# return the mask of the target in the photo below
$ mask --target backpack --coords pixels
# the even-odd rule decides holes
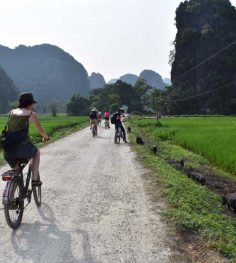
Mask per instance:
[[[10,150],[18,145],[26,139],[28,135],[29,128],[29,124],[27,125],[23,128],[15,131],[9,130],[8,129],[8,121],[5,127],[0,135],[0,144],[3,150],[6,151]],[[32,111],[29,117],[29,119],[32,113]],[[9,115],[10,117],[10,114]]]
[[[5,127],[0,136],[0,143],[3,150],[5,151],[9,150],[19,144],[24,141],[24,140],[27,136],[28,132],[28,127],[26,127],[20,130],[14,131],[7,130],[9,131],[7,131],[6,127]]]
[[[116,120],[116,116],[117,118],[116,114],[112,114],[111,119],[111,123],[114,124],[115,124]]]

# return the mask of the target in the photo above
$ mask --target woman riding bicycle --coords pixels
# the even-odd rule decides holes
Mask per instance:
[[[49,140],[49,137],[44,130],[41,125],[38,117],[36,113],[32,111],[33,107],[36,102],[33,97],[32,93],[22,93],[19,98],[18,107],[9,112],[8,118],[7,129],[11,131],[15,131],[27,128],[27,133],[25,139],[19,144],[12,147],[4,152],[4,157],[8,164],[14,169],[18,169],[18,159],[28,159],[26,160],[32,159],[32,184],[36,186],[41,185],[41,183],[38,179],[38,175],[40,160],[40,153],[37,147],[34,145],[32,143],[29,136],[29,122],[33,122],[36,128],[39,133],[45,140]]]
[[[98,115],[97,113],[98,119],[98,123],[101,127],[102,114],[101,111],[98,111]]]
[[[96,133],[97,131],[98,119],[98,115],[97,111],[98,112],[96,108],[93,108],[89,115],[90,119],[90,129],[92,129],[92,124],[94,124],[96,129]]]

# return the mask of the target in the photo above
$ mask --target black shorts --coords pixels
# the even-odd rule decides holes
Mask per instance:
[[[38,148],[34,145],[31,143],[25,143],[27,144],[22,144],[6,152],[4,152],[4,157],[7,163],[13,168],[17,165],[17,159],[30,159],[35,156],[38,150]]]

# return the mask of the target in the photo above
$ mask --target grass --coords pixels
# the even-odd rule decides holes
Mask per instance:
[[[133,126],[138,125],[140,132],[144,132],[149,136],[151,136],[153,141],[164,140],[168,140],[206,158],[211,162],[215,164],[219,167],[232,173],[236,174],[236,122],[236,117],[196,117],[190,118],[165,118],[161,119],[162,128],[156,128],[156,121],[151,119],[138,119],[138,118],[131,120]]]
[[[66,128],[73,127],[84,124],[84,123],[88,122],[88,117],[84,117],[62,116],[54,117],[42,115],[41,117],[40,115],[40,120],[43,127],[49,136],[53,136],[54,133],[60,129]],[[33,124],[31,125],[30,126],[30,136],[34,138],[39,136]],[[6,117],[0,117],[0,129],[1,131],[4,127],[6,123],[7,119]]]
[[[86,126],[88,123],[88,117],[82,116],[81,117],[65,116],[52,117],[50,116],[42,115],[41,117],[40,115],[40,120],[43,127],[52,140],[54,140],[58,139],[75,131],[81,128]],[[38,140],[36,139],[42,138],[41,137],[36,130],[33,124],[31,124],[30,127],[30,135],[33,140]],[[0,130],[2,130],[5,126],[7,119],[6,117],[0,117]],[[2,163],[3,159],[1,149],[0,152],[0,166]]]
[[[227,214],[227,208],[221,204],[221,197],[210,190],[206,187],[202,186],[190,179],[184,174],[171,167],[162,157],[163,152],[175,159],[185,157],[192,160],[197,163],[207,165],[208,161],[202,156],[176,145],[170,143],[177,143],[181,145],[180,141],[184,140],[187,137],[186,141],[191,141],[191,132],[194,139],[198,132],[206,128],[206,137],[201,132],[199,138],[207,140],[210,132],[216,124],[210,117],[210,124],[208,125],[200,119],[196,121],[194,128],[192,128],[195,118],[179,119],[167,119],[161,121],[166,127],[157,130],[154,120],[145,120],[135,118],[128,121],[134,133],[144,135],[147,140],[157,143],[161,152],[160,156],[156,156],[146,147],[135,145],[135,149],[143,158],[146,165],[153,170],[160,180],[163,190],[163,194],[168,202],[169,206],[165,215],[187,232],[194,233],[197,237],[205,242],[209,246],[229,258],[231,262],[236,262],[236,226],[235,219]],[[217,121],[223,130],[222,122],[228,123],[227,117],[222,120]],[[226,125],[226,134],[229,136],[230,127]],[[160,138],[170,141],[159,144]],[[133,143],[135,140],[133,133],[130,138]],[[200,128],[196,125],[200,122]],[[231,121],[236,121],[233,117]],[[186,123],[189,119],[190,124]],[[213,131],[213,137],[215,136]]]

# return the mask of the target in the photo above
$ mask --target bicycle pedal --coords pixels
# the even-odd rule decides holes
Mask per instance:
[[[27,199],[29,197],[31,197],[32,191],[33,190],[28,189],[26,195]]]

